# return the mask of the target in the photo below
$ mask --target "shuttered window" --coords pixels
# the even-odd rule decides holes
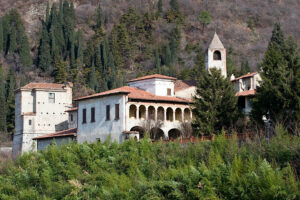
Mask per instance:
[[[92,107],[91,110],[91,122],[95,122],[95,107]]]
[[[106,120],[110,120],[110,105],[107,105],[106,108]]]
[[[115,120],[119,120],[119,104],[115,104]]]
[[[83,124],[86,123],[86,109],[83,109],[82,116],[82,122]]]

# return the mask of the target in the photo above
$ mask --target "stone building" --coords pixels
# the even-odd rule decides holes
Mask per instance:
[[[36,149],[36,144],[33,139],[33,138],[47,134],[53,133],[58,131],[65,130],[68,126],[68,116],[65,111],[71,107],[72,107],[72,84],[70,83],[63,84],[43,83],[30,83],[17,90],[15,96],[15,131],[13,141],[13,156],[20,154],[20,153]]]

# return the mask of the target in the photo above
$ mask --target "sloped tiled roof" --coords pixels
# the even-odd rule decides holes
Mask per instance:
[[[64,84],[48,83],[30,83],[22,87],[20,88],[22,89],[62,89],[66,86]]]
[[[77,136],[77,128],[71,128],[73,129],[69,129],[53,133],[44,135],[42,136],[36,137],[32,139],[36,140],[42,139],[53,138],[62,137],[71,136],[75,136],[73,137]]]
[[[196,86],[196,81],[190,81],[176,80],[174,87],[175,92],[186,89],[191,87]]]
[[[210,49],[224,49],[224,47],[216,32],[215,31],[214,36],[209,46]]]
[[[191,103],[191,101],[187,99],[177,98],[178,97],[164,96],[157,96],[151,93],[135,87],[125,86],[119,88],[107,91],[101,93],[97,93],[92,95],[81,97],[74,100],[77,101],[84,100],[88,99],[106,96],[110,95],[121,94],[127,94],[129,99],[137,100],[156,101],[170,102],[185,103]]]
[[[66,112],[73,112],[78,110],[78,107],[74,107],[72,108],[71,108],[65,111]]]
[[[251,89],[253,90],[249,90],[238,92],[234,95],[237,96],[239,97],[240,96],[251,96],[255,95],[256,91],[257,90]]]
[[[258,72],[254,72],[252,73],[248,73],[250,74],[243,75],[232,80],[231,79],[232,82],[236,81],[240,79],[251,77],[257,74],[258,74]]]
[[[156,78],[163,79],[176,80],[176,79],[175,77],[171,77],[158,74],[152,74],[154,75],[150,75],[137,78],[127,81],[129,82],[133,82],[143,80]]]

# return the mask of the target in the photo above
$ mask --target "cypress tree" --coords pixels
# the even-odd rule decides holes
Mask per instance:
[[[6,55],[8,53],[9,45],[9,38],[10,26],[9,21],[8,17],[9,18],[7,14],[3,16],[2,19],[3,35],[3,51]]]
[[[45,26],[43,26],[42,29],[42,33],[40,41],[38,56],[38,68],[39,68],[44,71],[46,71],[48,70],[50,66],[52,61],[50,52],[49,37],[48,33]]]
[[[179,5],[178,0],[170,0],[170,5],[172,10],[178,12],[179,10]]]
[[[244,75],[251,71],[248,60],[244,61],[242,61],[240,73],[240,75]]]
[[[82,33],[81,29],[79,29],[76,34],[76,51],[75,49],[76,55],[76,59],[78,64],[81,65],[82,65],[83,61],[83,50],[82,37]]]
[[[105,37],[105,38],[101,45],[101,51],[102,55],[101,56],[102,60],[102,64],[103,68],[102,72],[105,72],[103,73],[107,72],[107,71],[110,66],[109,65],[109,46],[107,37]]]
[[[95,55],[95,67],[98,71],[102,73],[103,72],[103,68],[102,61],[103,63],[102,58],[102,53],[101,46],[100,44],[96,50]]]
[[[32,63],[32,59],[31,57],[29,43],[27,37],[24,32],[22,38],[20,48],[20,61],[23,66],[27,68],[31,68]]]
[[[4,42],[3,33],[2,18],[0,20],[0,53],[4,52],[3,51],[3,44]]]
[[[158,13],[160,16],[163,12],[163,4],[162,0],[159,0],[158,3],[157,7],[158,5]]]
[[[94,64],[92,64],[91,71],[89,72],[88,79],[88,87],[92,89],[96,92],[100,91],[99,90],[98,81],[97,82],[96,72]]]
[[[217,134],[221,133],[222,129],[229,129],[236,121],[238,117],[237,102],[237,98],[235,95],[234,86],[228,79],[224,79],[222,75],[220,70],[215,69],[211,69],[210,72],[206,71],[199,78],[196,94],[194,98],[195,104],[194,103],[195,108],[193,110],[195,117],[192,126],[195,132],[200,135],[203,134]]]
[[[10,68],[7,83],[7,115],[6,119],[7,123],[7,129],[8,133],[13,134],[14,130],[15,108],[15,97],[14,92],[16,88],[16,79],[15,74],[12,68]]]
[[[49,5],[49,1],[47,1],[46,10],[46,22],[45,20],[47,27],[48,31],[50,27],[50,13],[48,12],[50,12],[49,8],[50,10]]]
[[[11,32],[9,36],[9,51],[11,54],[16,52],[18,47],[17,46],[17,36],[16,29],[17,28],[13,27],[11,28]]]
[[[101,22],[102,17],[102,13],[100,4],[99,4],[96,11],[96,27],[97,29],[101,29],[102,25],[102,20]]]
[[[162,73],[161,66],[161,60],[159,56],[158,50],[156,47],[155,51],[155,55],[154,68],[156,69],[157,73],[161,74]]]
[[[1,66],[0,67],[0,111],[1,109],[0,116],[0,132],[5,132],[7,131],[6,120],[6,112],[7,108],[6,103],[6,94],[5,83],[4,72]]]
[[[167,66],[171,66],[172,62],[172,57],[170,47],[167,43],[163,48],[164,50],[164,55],[162,61],[163,59],[163,64]]]

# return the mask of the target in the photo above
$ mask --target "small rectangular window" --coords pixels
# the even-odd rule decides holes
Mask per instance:
[[[86,109],[83,109],[82,118],[82,122],[83,124],[86,123]]]
[[[51,103],[55,103],[55,93],[49,93],[48,96],[48,102]]]
[[[115,104],[115,120],[119,120],[119,104]]]
[[[169,87],[167,90],[167,95],[170,96],[171,96],[171,89]]]
[[[91,110],[91,122],[95,122],[95,107],[92,107]]]
[[[70,117],[70,121],[73,122],[73,114],[71,114]]]
[[[106,120],[110,120],[110,105],[107,105],[106,108]]]
[[[32,124],[32,120],[28,120],[30,121],[28,122],[30,127]]]

